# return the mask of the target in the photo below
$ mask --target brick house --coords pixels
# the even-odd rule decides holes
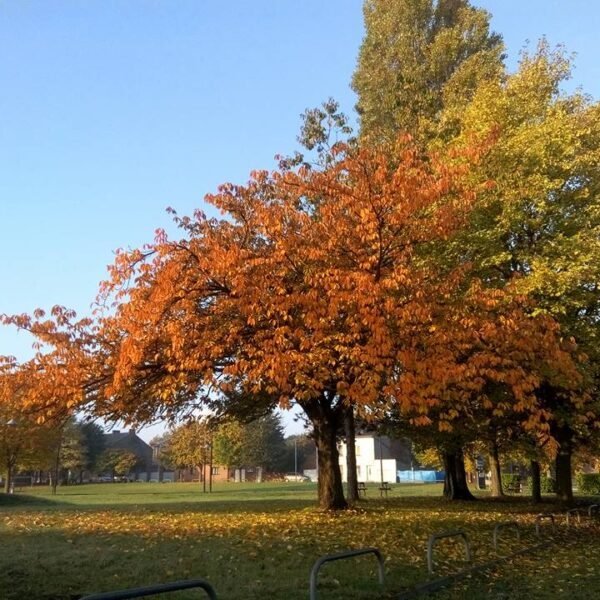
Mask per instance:
[[[164,471],[163,477],[167,476],[171,481],[186,482],[198,482],[209,481],[211,477],[211,468],[212,470],[212,479],[213,483],[218,482],[226,482],[233,479],[233,469],[229,469],[227,466],[215,465],[207,465],[203,467],[193,467],[181,469],[177,469],[174,471]]]
[[[212,468],[212,482],[261,482],[265,472],[259,467],[254,467],[248,466],[240,468],[236,468],[220,465],[208,465],[201,466],[192,468],[178,469],[174,471],[164,471],[163,477],[173,481],[190,482],[201,482],[210,480]]]

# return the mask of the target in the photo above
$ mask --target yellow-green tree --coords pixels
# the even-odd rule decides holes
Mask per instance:
[[[204,471],[204,466],[210,463],[211,459],[212,429],[206,420],[202,419],[187,422],[173,429],[169,433],[166,445],[166,456],[168,461],[174,466],[178,468],[193,468],[199,470],[202,474]]]
[[[595,398],[600,362],[598,350],[600,305],[600,205],[598,168],[600,164],[600,105],[581,93],[567,94],[561,92],[561,86],[570,73],[570,62],[560,50],[553,51],[543,41],[533,54],[524,54],[517,73],[483,83],[461,116],[461,133],[453,144],[472,143],[473,138],[494,136],[496,140],[487,157],[475,170],[480,180],[494,180],[494,187],[482,196],[471,217],[471,226],[458,237],[449,254],[472,263],[476,275],[495,286],[512,286],[516,293],[530,297],[535,303],[534,312],[549,314],[560,323],[564,338],[572,337],[587,360],[585,373],[589,395],[580,397],[577,404],[567,401],[560,385],[548,384],[540,387],[539,394],[550,414],[548,433],[558,442],[557,469],[557,492],[562,499],[571,500],[570,457],[574,444],[594,433]]]
[[[137,456],[132,452],[122,449],[107,449],[101,454],[99,461],[99,468],[105,472],[110,472],[112,476],[123,476],[128,474],[135,466],[138,460]]]
[[[278,470],[282,464],[282,459],[285,452],[285,443],[280,419],[272,413],[246,423],[235,420],[229,420],[219,425],[215,430],[214,441],[215,461],[220,464],[236,467],[248,466],[259,467],[271,471]]]

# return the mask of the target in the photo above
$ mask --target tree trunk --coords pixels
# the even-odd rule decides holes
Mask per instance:
[[[9,494],[11,489],[11,485],[13,477],[13,471],[12,464],[8,464],[7,466],[6,464],[6,476],[4,484],[4,493]]]
[[[534,460],[530,460],[531,474],[531,491],[532,501],[535,503],[539,503],[542,501],[541,492],[541,471],[539,462]]]
[[[344,495],[339,464],[339,455],[336,442],[336,435],[335,430],[328,424],[322,423],[317,426],[314,423],[315,429],[315,440],[318,451],[318,488],[319,504],[321,508],[329,510],[335,510],[347,508],[347,504]]]
[[[313,427],[313,437],[317,447],[318,489],[319,507],[328,510],[346,509],[348,505],[344,497],[336,437],[342,421],[342,408],[339,404],[335,404],[335,392],[323,392],[321,397],[299,403],[309,418]]]
[[[464,463],[464,457],[462,448],[451,450],[443,450],[443,457],[445,472],[444,489],[443,493],[444,497],[453,500],[474,500],[475,498],[471,493],[468,488]]]
[[[556,494],[559,501],[569,504],[573,502],[572,475],[571,457],[572,455],[572,440],[573,434],[570,428],[566,425],[552,427],[551,433],[559,445],[558,453],[555,460],[556,480]]]
[[[550,433],[559,446],[557,455],[555,461],[556,491],[557,499],[562,502],[569,504],[573,503],[572,474],[572,469],[571,460],[573,448],[573,441],[574,433],[568,423],[556,421],[550,421]],[[557,410],[562,405],[562,401],[560,397],[559,390],[547,384],[541,386],[539,394],[544,404],[553,410]]]
[[[209,459],[209,492],[212,493],[213,479],[213,452],[212,439],[211,441]]]
[[[354,412],[353,407],[349,406],[344,413],[344,425],[346,445],[347,488],[347,499],[351,504],[357,502],[359,499],[357,473],[355,441],[355,429]]]
[[[491,496],[496,498],[504,496],[502,484],[501,466],[499,456],[498,445],[495,438],[490,445],[490,451],[489,456],[491,472]]]

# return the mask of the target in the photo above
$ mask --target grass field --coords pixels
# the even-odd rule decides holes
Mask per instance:
[[[472,538],[477,563],[493,557],[491,543],[493,524],[516,518],[524,529],[520,545],[533,545],[533,521],[540,510],[519,497],[497,502],[484,498],[474,503],[450,503],[440,499],[440,485],[396,485],[389,499],[379,499],[375,485],[357,509],[339,514],[328,514],[315,509],[316,485],[308,483],[221,484],[210,494],[203,494],[197,484],[94,484],[62,488],[54,498],[44,489],[26,490],[12,497],[0,496],[0,598],[12,600],[28,598],[50,600],[76,598],[84,594],[189,578],[205,578],[213,584],[220,598],[234,600],[264,598],[292,600],[308,598],[308,578],[311,565],[321,555],[364,546],[378,546],[386,558],[386,591],[377,590],[375,562],[371,556],[326,565],[321,572],[320,600],[348,598],[388,598],[427,578],[425,551],[429,534],[463,527]],[[505,563],[486,575],[473,577],[436,596],[443,599],[524,598],[600,598],[600,524],[588,520],[568,530],[560,519],[558,532],[544,549]],[[460,547],[449,541],[439,544],[440,574],[463,568]],[[163,596],[169,600],[203,597],[200,591]],[[508,532],[502,549],[507,552],[517,549],[518,543]],[[556,508],[547,503],[542,510]]]

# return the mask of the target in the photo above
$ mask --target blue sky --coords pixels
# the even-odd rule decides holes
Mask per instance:
[[[203,196],[224,181],[245,181],[250,169],[274,167],[273,155],[293,151],[301,112],[333,95],[350,114],[355,101],[349,85],[362,35],[362,0],[100,0],[60,1],[0,0],[0,313],[26,312],[60,303],[86,314],[116,248],[139,245],[152,239],[156,227],[170,228],[167,205],[185,215],[203,204]],[[595,0],[480,0],[475,3],[493,13],[493,27],[504,36],[511,66],[527,39],[534,43],[542,35],[578,54],[572,86],[579,86],[596,98],[600,97],[599,49],[600,3]],[[28,358],[30,341],[24,335],[0,328],[0,353]]]

